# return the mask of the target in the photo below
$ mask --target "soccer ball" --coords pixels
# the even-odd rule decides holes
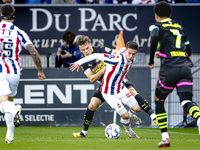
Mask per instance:
[[[121,128],[116,124],[110,124],[106,127],[105,132],[105,136],[109,139],[118,139],[120,137],[121,133]]]

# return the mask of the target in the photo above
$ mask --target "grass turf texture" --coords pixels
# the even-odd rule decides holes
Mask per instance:
[[[157,143],[161,141],[161,136],[160,132],[158,128],[132,128],[140,137],[140,139],[132,139],[127,136],[123,127],[121,127],[122,133],[119,139],[106,139],[104,131],[106,127],[91,127],[86,138],[74,138],[72,135],[73,132],[78,132],[83,129],[80,127],[23,127],[15,128],[15,137],[13,145],[9,145],[5,143],[5,139],[6,127],[0,127],[0,150],[30,150],[28,149],[37,150],[53,150],[51,149],[60,150],[71,150],[69,149],[76,150],[91,150],[126,150],[153,150],[158,149]],[[168,129],[170,137],[170,142],[171,146],[166,149],[181,150],[200,150],[200,140],[198,134],[198,128],[185,128],[183,129]]]

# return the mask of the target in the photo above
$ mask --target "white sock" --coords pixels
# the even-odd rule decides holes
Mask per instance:
[[[166,141],[167,137],[169,140],[169,137],[168,132],[162,132],[162,140],[165,141]]]
[[[131,126],[130,119],[128,119],[126,120],[121,118],[121,120],[120,120],[123,126],[126,130],[127,131],[132,131]]]
[[[7,126],[7,130],[6,137],[14,137],[14,125],[12,119],[13,118],[13,114],[9,113],[5,113],[5,121]]]
[[[136,112],[130,109],[129,108],[128,114],[129,112],[129,117],[131,117],[136,114]]]
[[[156,114],[154,113],[150,115],[150,117],[152,120],[156,119]]]
[[[197,126],[199,126],[200,124],[200,116],[197,121]]]
[[[15,104],[13,102],[7,101],[5,101],[0,104],[0,109],[2,113],[10,113],[14,114],[15,110]]]
[[[85,136],[86,136],[88,131],[86,131],[82,130],[82,132],[84,135]]]

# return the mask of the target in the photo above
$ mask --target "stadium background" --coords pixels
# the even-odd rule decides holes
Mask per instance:
[[[115,48],[120,29],[124,31],[124,38],[125,42],[132,40],[137,42],[140,47],[136,62],[131,69],[128,76],[135,86],[138,92],[146,98],[153,108],[155,107],[154,102],[154,90],[156,83],[160,63],[158,59],[155,62],[155,68],[151,70],[147,68],[149,57],[149,33],[148,29],[151,24],[155,22],[153,11],[153,5],[62,5],[46,5],[15,5],[16,9],[16,15],[15,24],[28,33],[35,46],[41,55],[42,65],[45,69],[45,73],[48,78],[44,81],[39,81],[36,77],[36,70],[32,60],[25,50],[22,51],[21,58],[23,72],[18,94],[14,101],[23,105],[22,113],[23,121],[22,125],[27,126],[81,126],[84,114],[90,99],[94,90],[98,85],[94,85],[90,83],[83,73],[71,73],[68,68],[54,69],[55,55],[57,48],[63,43],[62,38],[63,33],[67,30],[71,30],[77,35],[88,35],[91,39],[93,46],[106,46],[111,48]],[[193,85],[194,94],[193,98],[195,103],[200,105],[199,76],[199,40],[198,35],[200,35],[198,14],[200,13],[199,5],[188,5],[184,4],[180,5],[173,5],[172,18],[180,23],[184,27],[190,41],[193,54],[190,59],[196,64],[192,70],[194,77],[194,87]],[[165,103],[166,110],[168,113],[168,127],[176,127],[195,126],[195,121],[188,116],[184,116],[183,110],[181,107],[175,91],[169,95]],[[92,126],[104,126],[112,122],[113,111],[106,103],[96,112]],[[155,127],[146,114],[142,111],[138,115],[142,118],[143,122],[142,126]],[[5,126],[3,115],[0,115],[0,125]],[[182,121],[186,118],[187,122]],[[117,122],[119,125],[119,116]]]

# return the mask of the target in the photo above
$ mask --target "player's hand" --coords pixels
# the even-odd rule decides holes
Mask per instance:
[[[71,63],[70,66],[70,71],[74,72],[72,71],[77,70],[78,73],[80,66],[77,62],[73,62],[75,63]]]
[[[156,51],[154,55],[156,58],[160,58],[160,57],[159,53],[161,52],[157,51]]]
[[[151,69],[155,68],[154,67],[154,64],[152,64],[147,66]]]
[[[46,79],[46,77],[43,72],[38,72],[38,79],[42,80]]]

